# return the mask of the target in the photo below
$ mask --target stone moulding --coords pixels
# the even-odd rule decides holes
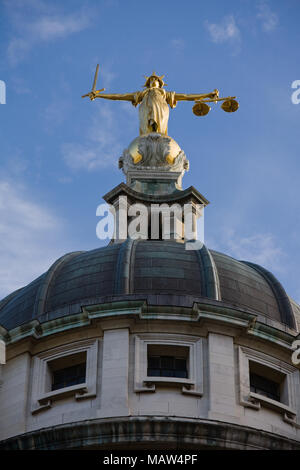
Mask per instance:
[[[60,398],[68,396],[73,396],[78,400],[95,397],[97,392],[96,387],[98,348],[98,339],[92,339],[90,340],[83,340],[70,345],[70,344],[58,347],[49,351],[43,352],[35,356],[33,362],[33,370],[32,377],[36,378],[32,383],[32,394],[31,413],[35,414],[43,410],[51,407],[53,402]],[[54,360],[61,358],[65,358],[82,352],[86,352],[86,375],[85,382],[80,384],[75,385],[52,391],[51,392],[50,386],[48,390],[46,384],[50,382],[48,366]]]
[[[160,383],[176,384],[181,386],[181,393],[192,395],[199,397],[203,396],[203,351],[202,338],[177,334],[162,334],[164,335],[146,333],[135,335],[135,356],[134,379],[134,390],[136,393],[145,392],[155,392],[155,387]],[[178,378],[147,376],[147,351],[149,345],[154,346],[164,345],[188,348],[189,378]]]
[[[300,443],[292,439],[283,437],[272,433],[248,427],[217,421],[198,419],[187,419],[183,418],[138,416],[134,417],[88,420],[82,422],[76,422],[54,426],[20,435],[0,442],[0,450],[46,450],[79,449],[89,448],[106,450],[119,449],[125,450],[140,449],[157,449],[158,444],[166,450],[171,449],[205,449],[260,450],[300,450]]]
[[[281,414],[284,421],[298,428],[299,426],[296,420],[297,414],[297,399],[293,390],[298,387],[295,381],[294,374],[298,375],[298,371],[296,367],[288,364],[276,358],[259,351],[254,350],[243,346],[238,346],[238,353],[239,375],[239,382],[240,404],[245,407],[254,409],[258,411],[263,407],[274,409]],[[285,377],[284,387],[285,403],[273,400],[261,394],[255,393],[251,391],[249,378],[250,374],[250,370],[249,361],[251,361],[264,366],[271,370],[280,371]]]
[[[167,195],[160,195],[146,194],[140,193],[131,188],[124,183],[121,183],[109,192],[104,195],[103,198],[108,204],[113,204],[116,199],[120,196],[125,195],[128,197],[128,201],[153,203],[157,204],[166,203],[181,202],[186,203],[190,201],[201,204],[206,207],[209,203],[209,202],[203,195],[192,186],[191,186],[184,190],[175,192],[175,193]]]
[[[157,320],[195,322],[213,321],[243,329],[246,334],[275,344],[292,352],[291,344],[300,336],[296,331],[287,328],[279,323],[274,326],[260,318],[255,312],[230,307],[226,305],[219,305],[220,302],[211,300],[206,302],[194,302],[192,307],[161,305],[151,305],[146,298],[138,300],[119,300],[93,305],[84,306],[79,314],[67,315],[43,322],[35,320],[8,331],[1,326],[0,337],[8,346],[26,338],[33,338],[37,340],[44,337],[72,329],[91,325],[93,321],[111,317],[137,317],[142,320]]]

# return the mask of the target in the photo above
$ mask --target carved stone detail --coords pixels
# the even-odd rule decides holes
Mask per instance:
[[[156,169],[167,173],[170,172],[177,172],[182,174],[189,169],[189,163],[183,150],[181,150],[179,146],[171,137],[162,135],[158,133],[152,133],[136,138],[123,153],[119,160],[119,167],[122,168],[125,175],[132,170],[135,172],[148,168],[152,170]]]

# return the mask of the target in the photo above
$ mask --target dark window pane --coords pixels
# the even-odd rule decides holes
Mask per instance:
[[[170,370],[174,369],[174,357],[164,356],[162,356],[161,359],[161,368],[164,369],[170,369]]]
[[[147,375],[150,376],[159,376],[161,375],[161,371],[160,369],[156,369],[148,368],[148,370]]]
[[[158,369],[160,368],[160,356],[150,356],[148,359],[148,366],[149,368]]]
[[[187,378],[187,371],[185,370],[175,370],[174,373],[174,377],[183,378]]]
[[[279,384],[269,379],[267,379],[263,377],[253,373],[250,373],[250,389],[252,392],[257,393],[277,401],[280,401],[280,388]]]
[[[174,377],[174,370],[172,369],[161,369],[161,376],[166,377]]]
[[[187,378],[187,374],[186,359],[184,358],[175,358],[175,367],[174,376],[176,377],[183,378]]]
[[[77,365],[62,369],[61,370],[53,371],[52,378],[52,391],[86,382],[85,381],[86,375],[86,364],[82,363]]]
[[[175,358],[175,369],[178,370],[185,370],[186,368],[186,359],[184,358]]]
[[[170,356],[148,356],[148,366],[147,375],[150,376],[172,377],[183,378],[188,378],[187,369],[187,362],[185,358],[178,358]]]

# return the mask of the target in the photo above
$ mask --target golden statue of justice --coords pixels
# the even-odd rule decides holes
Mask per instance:
[[[239,105],[235,99],[236,97],[219,98],[219,92],[216,88],[212,93],[202,94],[184,94],[167,91],[163,87],[167,84],[163,81],[164,75],[158,76],[154,71],[151,76],[145,77],[146,81],[144,86],[144,90],[131,93],[119,94],[108,94],[102,93],[105,89],[96,90],[97,81],[99,70],[99,64],[97,64],[92,90],[81,98],[88,97],[93,101],[96,98],[115,100],[129,101],[135,106],[139,105],[140,136],[153,132],[157,132],[167,136],[167,131],[169,115],[169,106],[174,109],[178,101],[194,101],[193,111],[196,116],[203,116],[207,115],[211,108],[207,103],[212,103],[223,102],[221,108],[227,112],[234,112],[238,109]]]

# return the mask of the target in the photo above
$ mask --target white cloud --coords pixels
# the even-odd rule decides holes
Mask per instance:
[[[8,45],[7,49],[7,53],[9,61],[11,64],[15,65],[25,57],[30,49],[31,45],[29,41],[28,40],[24,38],[23,38],[16,37],[12,38]]]
[[[15,182],[13,183],[8,180],[0,180],[0,257],[1,261],[0,268],[0,299],[14,290],[30,282],[44,272],[57,258],[60,254],[57,245],[59,234],[62,228],[62,221],[58,217],[51,213],[47,207],[44,207],[31,198],[23,187],[16,186]]]
[[[138,125],[137,118],[137,111],[130,102],[123,101],[114,103],[98,98],[93,103],[89,103],[91,116],[88,121],[85,130],[83,129],[81,135],[81,142],[66,142],[61,147],[62,156],[66,164],[73,170],[85,170],[89,171],[96,170],[110,166],[117,165],[118,159],[121,155],[122,151],[128,143],[128,134],[131,130],[136,129]],[[111,68],[111,64],[104,64],[100,66],[98,80],[97,89],[104,87],[110,87],[116,75]],[[126,144],[122,146],[122,136],[126,137]]]
[[[61,176],[63,177],[58,177],[57,180],[59,183],[64,184],[68,184],[72,182],[73,181],[71,177],[67,176]]]
[[[44,12],[48,10],[49,6],[42,0],[2,0],[3,4],[8,8],[11,8],[15,16],[17,15],[19,11],[25,8],[28,11],[33,12],[37,11],[38,12]]]
[[[279,261],[281,260],[283,253],[281,249],[273,236],[269,234],[257,234],[247,237],[238,238],[233,231],[231,235],[228,239],[228,246],[230,251],[239,259],[248,260],[266,267],[272,267],[278,269],[280,265]]]
[[[45,120],[46,127],[48,131],[52,131],[53,127],[60,126],[65,120],[68,115],[70,108],[70,102],[65,99],[60,99],[60,101],[56,98],[46,106],[42,113]]]
[[[213,248],[223,252],[239,260],[247,261],[256,263],[272,271],[282,271],[283,260],[285,255],[279,243],[274,236],[268,233],[262,233],[246,236],[241,236],[233,229],[229,229],[225,230],[222,230],[222,236],[217,242],[212,240],[211,248]]]
[[[278,26],[279,20],[278,15],[274,12],[272,11],[270,7],[266,2],[263,2],[258,5],[258,9],[259,11],[257,15],[257,17],[261,22],[262,30],[266,32],[270,32],[274,30]]]
[[[89,24],[88,18],[84,16],[78,16],[78,12],[77,14],[61,16],[62,17],[41,17],[35,22],[30,25],[31,32],[34,37],[46,41],[56,39],[67,36],[74,33],[79,32],[86,28]]]
[[[83,145],[75,143],[65,143],[62,147],[62,151],[63,157],[66,163],[70,168],[75,170],[84,169],[89,171],[107,166],[108,162],[107,163],[106,159],[101,158],[100,152],[96,150],[98,149],[88,145]]]
[[[20,95],[25,94],[30,94],[32,91],[30,87],[27,84],[24,79],[18,76],[14,76],[11,80],[11,84],[13,88],[14,92]]]
[[[118,140],[117,125],[117,119],[109,104],[103,102],[93,116],[89,124],[87,134],[87,143],[83,144],[79,143],[67,143],[63,144],[61,149],[64,160],[69,167],[74,170],[84,169],[89,171],[106,167],[117,163],[118,158],[121,154],[122,147]]]
[[[15,1],[5,2],[7,13],[15,29],[15,35],[11,39],[8,45],[7,50],[8,59],[12,65],[15,65],[25,58],[33,47],[44,42],[56,40],[64,38],[72,34],[77,33],[87,28],[90,23],[90,18],[84,11],[78,11],[71,14],[57,14],[51,5],[41,1],[35,1],[31,0],[28,2],[13,0]]]
[[[223,19],[219,24],[215,23],[209,23],[208,20],[205,24],[210,36],[211,40],[215,43],[222,43],[230,41],[231,42],[240,40],[240,31],[236,23],[235,19],[233,15],[230,15],[223,18]]]
[[[170,41],[171,47],[177,52],[182,52],[185,46],[185,41],[181,38],[175,38]]]
[[[101,67],[99,69],[98,83],[97,88],[102,88],[104,87],[109,88],[111,84],[113,81],[117,76],[111,69],[110,65],[105,65],[107,64],[102,65],[101,63]]]

